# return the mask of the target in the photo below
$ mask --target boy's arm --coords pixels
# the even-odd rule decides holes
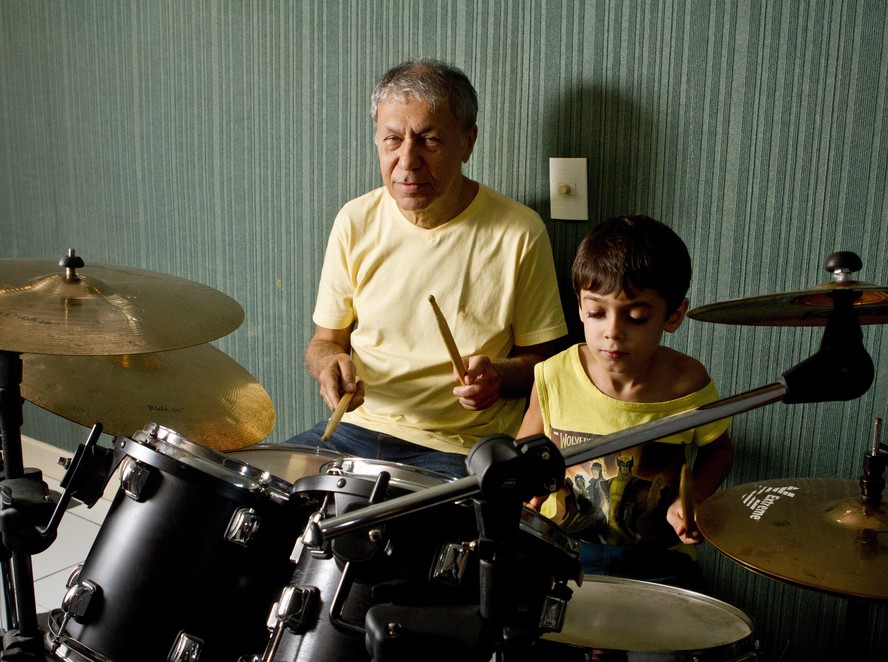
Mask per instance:
[[[729,436],[726,431],[716,440],[697,449],[697,453],[693,468],[694,493],[695,503],[699,504],[713,494],[727,477],[733,464],[733,447]]]
[[[517,440],[535,435],[544,433],[544,429],[542,415],[535,383],[531,389],[528,407],[517,435]],[[548,495],[534,496],[526,505],[531,508],[538,511]]]
[[[699,505],[715,492],[727,476],[733,463],[733,447],[729,436],[727,431],[716,440],[698,448],[692,472],[694,489],[693,494],[694,505]],[[686,523],[680,501],[678,498],[669,508],[667,512],[667,520],[673,527],[680,540],[686,544],[700,544],[703,540],[702,536],[694,523]]]
[[[516,438],[520,439],[532,436],[538,434],[544,434],[544,425],[536,385],[534,384],[531,388],[530,398],[526,412]]]

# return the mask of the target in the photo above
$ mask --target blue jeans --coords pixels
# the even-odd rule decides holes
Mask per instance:
[[[613,576],[668,585],[704,594],[709,594],[709,588],[701,569],[692,557],[684,553],[647,545],[614,545],[580,542],[580,561],[585,574]]]
[[[292,444],[331,449],[350,456],[394,462],[433,471],[455,478],[460,478],[468,475],[465,455],[432,450],[404,440],[347,423],[340,423],[326,444],[321,438],[326,427],[326,421],[321,421],[312,428],[285,441],[286,444]]]

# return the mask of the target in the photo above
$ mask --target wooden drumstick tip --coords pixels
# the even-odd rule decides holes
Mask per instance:
[[[321,439],[326,444],[338,426],[350,403],[354,395],[354,392],[347,392],[342,395],[338,404],[328,421]]]
[[[452,364],[456,371],[460,385],[465,385],[464,375],[465,369],[461,356],[446,320],[437,304],[435,296],[431,294],[427,297],[436,317],[440,333],[444,341],[451,359]]]

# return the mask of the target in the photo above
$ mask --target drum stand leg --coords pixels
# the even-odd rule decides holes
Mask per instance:
[[[848,599],[847,603],[844,628],[844,634],[843,651],[849,660],[866,660],[866,649],[871,637],[867,628],[870,614],[870,604],[859,600]]]
[[[4,578],[5,588],[13,594],[6,597],[7,604],[14,602],[14,612],[6,618],[17,627],[6,632],[3,637],[3,650],[0,654],[0,660],[25,659],[45,659],[41,636],[37,623],[33,575],[30,554],[10,548],[11,556],[8,566],[11,571],[10,578]],[[21,435],[20,430],[22,423],[22,399],[20,387],[22,375],[22,362],[19,353],[0,351],[0,433],[2,440],[4,483],[24,477]],[[2,500],[15,502],[11,492],[4,486]],[[4,535],[4,545],[11,547]]]

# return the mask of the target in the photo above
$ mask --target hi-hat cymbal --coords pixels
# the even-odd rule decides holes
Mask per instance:
[[[728,300],[705,305],[690,310],[686,316],[702,321],[718,323],[764,326],[824,326],[833,307],[833,294],[838,291],[848,292],[855,297],[853,305],[861,324],[888,324],[888,288],[856,281],[825,283],[812,289]]]
[[[705,538],[722,553],[749,569],[779,580],[827,593],[870,600],[888,600],[888,513],[884,504],[877,507],[866,505],[860,500],[860,487],[856,481],[812,478],[785,478],[742,485],[719,491],[703,503],[697,514],[697,523]]]
[[[165,352],[114,356],[67,356],[23,354],[22,396],[29,401],[63,417],[86,426],[101,422],[104,432],[113,435],[131,435],[151,422],[167,427],[195,442],[220,451],[236,450],[257,444],[270,433],[275,423],[274,407],[264,388],[241,366],[227,355],[210,344]]]
[[[240,305],[222,292],[201,284],[172,276],[145,270],[106,265],[86,265],[72,251],[59,263],[52,260],[0,259],[0,350],[24,353],[74,355],[118,355],[172,350],[202,344],[226,335],[236,329],[243,322],[244,312]]]

